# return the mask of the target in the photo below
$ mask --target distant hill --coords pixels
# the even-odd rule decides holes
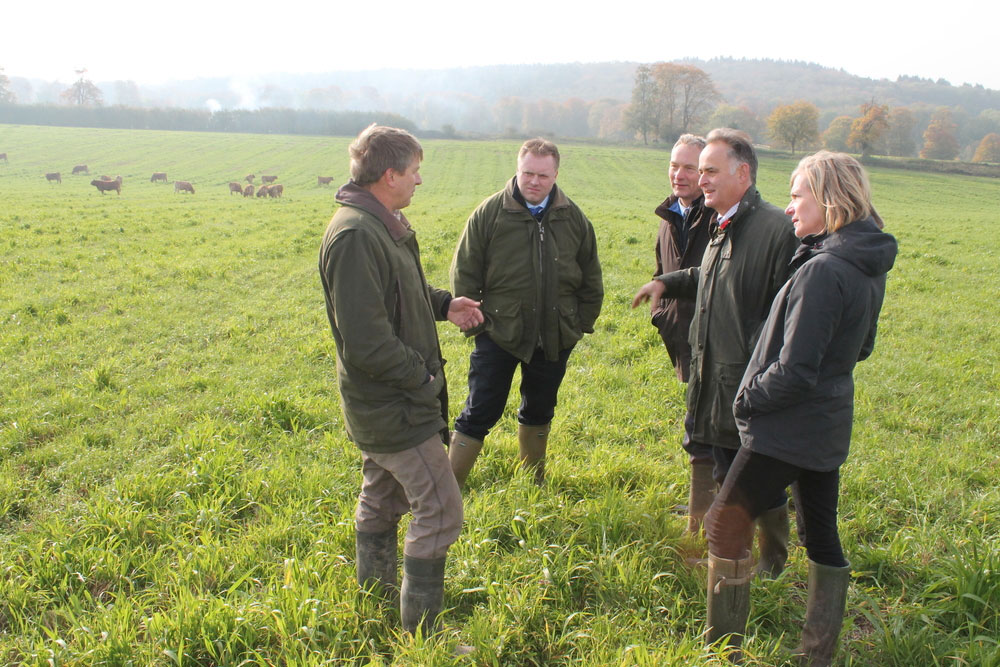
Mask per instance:
[[[638,62],[607,62],[464,67],[435,70],[397,69],[300,74],[262,73],[177,81],[151,87],[128,81],[98,82],[107,105],[192,109],[206,111],[283,108],[394,113],[408,118],[421,130],[450,134],[519,136],[541,132],[552,136],[623,141],[634,139],[624,123]],[[934,108],[952,107],[963,147],[968,153],[986,132],[1000,130],[1000,91],[969,85],[955,86],[946,81],[900,75],[896,80],[866,78],[809,62],[719,58],[677,61],[698,66],[710,75],[727,104],[752,110],[761,126],[774,106],[804,99],[819,107],[821,130],[837,115],[856,115],[861,104],[867,102],[910,107],[919,120],[913,136],[917,142]],[[60,103],[59,94],[68,84],[28,80],[11,75],[11,87],[22,103]]]

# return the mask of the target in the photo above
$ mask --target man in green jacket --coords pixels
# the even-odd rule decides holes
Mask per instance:
[[[446,552],[459,534],[463,519],[461,492],[444,449],[447,430],[447,393],[435,321],[447,319],[465,330],[483,322],[478,302],[429,287],[424,276],[415,234],[402,212],[423,180],[418,173],[423,149],[414,137],[403,130],[373,125],[362,132],[349,148],[351,180],[337,192],[338,209],[326,231],[321,248],[319,265],[328,316],[335,340],[338,381],[348,435],[361,451],[363,479],[355,516],[357,577],[361,587],[377,586],[390,597],[394,597],[397,578],[397,525],[404,512],[413,512],[404,543],[403,580],[400,595],[402,625],[411,634],[420,627],[426,636],[434,631],[442,602]]]
[[[709,227],[710,240],[700,266],[663,274],[641,288],[633,300],[633,308],[649,298],[676,297],[695,298],[695,312],[689,336],[692,352],[687,399],[688,413],[693,422],[692,440],[712,446],[715,481],[721,485],[741,444],[732,408],[736,393],[774,297],[789,276],[789,263],[798,245],[790,219],[780,209],[762,199],[755,187],[757,157],[747,134],[726,128],[712,130],[699,157],[699,182],[707,206],[716,212]],[[760,570],[775,575],[783,569],[787,557],[788,527],[787,496],[782,493],[758,522],[760,546]]]
[[[485,322],[465,335],[475,335],[475,348],[470,357],[469,394],[462,412],[456,420],[449,455],[456,478],[462,486],[480,451],[486,436],[502,415],[516,368],[521,366],[521,402],[518,414],[519,459],[532,470],[536,484],[543,482],[547,440],[559,388],[572,349],[585,333],[592,333],[603,301],[603,285],[594,229],[584,214],[556,185],[560,154],[553,143],[538,137],[525,142],[518,153],[517,172],[504,189],[482,202],[469,218],[457,246],[451,269],[453,293],[481,301]]]

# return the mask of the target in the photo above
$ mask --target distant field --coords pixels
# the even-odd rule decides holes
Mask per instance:
[[[448,642],[414,642],[371,601],[358,595],[354,584],[352,514],[359,481],[359,456],[344,435],[334,376],[334,352],[316,267],[319,242],[347,172],[347,139],[0,126],[0,240],[0,665],[451,664]],[[446,585],[447,623],[478,648],[475,665],[626,665],[711,664],[719,657],[703,648],[704,572],[684,564],[704,543],[683,536],[685,519],[672,509],[686,500],[686,464],[679,446],[684,395],[646,313],[628,309],[633,293],[651,274],[656,222],[651,210],[667,195],[665,150],[565,145],[559,183],[595,222],[608,292],[597,330],[574,351],[554,423],[547,486],[539,491],[515,467],[514,398],[468,482],[465,530],[452,551]],[[842,470],[841,533],[854,573],[840,665],[1000,665],[1000,328],[996,300],[1000,290],[1000,180],[876,169],[872,174],[876,205],[900,242],[873,359],[859,366],[853,454]],[[475,205],[513,175],[516,142],[427,141],[420,188],[406,214],[417,229],[429,281],[443,287],[460,228]],[[805,552],[795,549],[787,576],[753,586],[747,664],[781,665],[796,642],[804,610]],[[469,343],[451,325],[440,327],[454,414],[464,399]],[[768,158],[761,164],[760,188],[767,199],[784,206],[794,160]],[[231,197],[226,184],[249,173],[279,175],[283,199]],[[102,174],[124,177],[123,194],[100,194],[88,182]],[[155,170],[194,184],[194,196],[148,181]],[[62,185],[45,182],[45,172],[61,171]],[[335,177],[333,186],[316,186],[319,175]],[[69,175],[82,162],[92,175]]]

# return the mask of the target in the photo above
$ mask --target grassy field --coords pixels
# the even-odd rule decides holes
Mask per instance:
[[[0,126],[0,223],[0,663],[18,665],[450,665],[450,641],[417,641],[399,633],[397,619],[357,592],[354,582],[352,514],[360,476],[357,451],[345,436],[335,387],[334,352],[316,267],[319,241],[334,208],[335,187],[316,186],[318,174],[347,180],[346,139]],[[667,193],[665,151],[566,145],[559,182],[594,220],[608,292],[596,333],[577,346],[562,390],[550,446],[548,483],[540,490],[515,469],[514,398],[468,482],[465,530],[450,554],[446,586],[447,624],[479,649],[470,662],[482,665],[712,665],[720,656],[702,647],[705,573],[684,563],[705,544],[683,535],[687,469],[680,447],[684,395],[646,313],[628,309],[632,294],[651,274],[656,221],[651,211]],[[900,242],[873,359],[859,366],[853,453],[842,471],[841,532],[853,575],[839,665],[1000,665],[1000,327],[997,314],[1000,180],[874,170],[875,203]],[[406,214],[417,228],[429,281],[445,287],[453,245],[470,210],[512,175],[517,143],[426,142],[424,181]],[[804,612],[806,553],[795,548],[785,576],[753,586],[747,664],[782,665],[796,641]],[[470,344],[453,327],[441,325],[454,414],[462,403]],[[278,173],[285,197],[271,201],[230,196],[226,183],[251,173]],[[784,206],[793,159],[768,159],[761,165],[760,188],[767,199]],[[123,194],[100,194],[71,166],[124,178]],[[193,197],[148,180],[154,170],[195,184]],[[64,173],[62,185],[45,182],[52,170]]]

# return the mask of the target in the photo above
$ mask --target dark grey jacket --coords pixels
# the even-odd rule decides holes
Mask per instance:
[[[738,210],[725,230],[720,230],[716,220],[711,223],[709,244],[700,266],[676,271],[657,278],[665,284],[664,296],[695,298],[696,307],[689,337],[692,355],[686,405],[694,420],[692,439],[696,442],[731,449],[740,448],[740,438],[732,411],[732,403],[774,296],[789,276],[789,262],[798,244],[790,219],[779,209],[763,200],[752,185],[740,201]]]
[[[827,471],[838,468],[847,458],[853,419],[853,370],[857,361],[866,359],[873,351],[878,317],[884,296],[886,275],[893,265],[898,246],[893,236],[882,232],[871,218],[850,223],[833,234],[805,238],[792,261],[794,273],[776,297],[743,379],[733,407],[744,447],[808,470]]]

